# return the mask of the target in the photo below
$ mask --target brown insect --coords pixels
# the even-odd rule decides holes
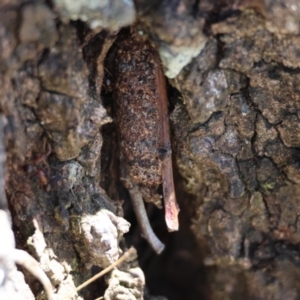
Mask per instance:
[[[133,34],[121,37],[117,42],[117,47],[115,58],[115,84],[114,97],[116,101],[116,115],[119,137],[121,168],[121,175],[124,183],[129,191],[135,212],[143,235],[157,253],[161,253],[165,247],[153,232],[148,220],[142,199],[152,202],[161,207],[161,196],[156,192],[161,183],[163,188],[166,223],[169,231],[178,230],[178,215],[179,209],[177,204],[174,190],[170,140],[169,135],[169,123],[167,101],[166,83],[158,53],[150,44],[150,43]]]
[[[51,148],[50,144],[48,144],[48,148],[46,152],[46,140],[44,140],[44,146],[45,152],[40,155],[36,158],[29,164],[27,165],[27,169],[29,173],[33,172],[34,171],[37,175],[39,179],[40,183],[44,188],[46,192],[49,192],[51,188],[49,184],[48,176],[50,172],[50,167],[48,161],[48,157],[51,153]],[[41,167],[43,164],[43,168]],[[43,170],[46,169],[47,171]]]

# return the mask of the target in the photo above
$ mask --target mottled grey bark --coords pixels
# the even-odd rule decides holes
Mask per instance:
[[[36,257],[51,281],[58,299],[70,293],[74,288],[92,275],[92,267],[104,268],[117,259],[125,248],[123,237],[130,224],[124,219],[120,199],[127,200],[128,194],[119,187],[117,130],[111,123],[114,118],[111,91],[114,87],[114,74],[109,68],[115,54],[111,47],[119,47],[115,41],[119,30],[128,25],[135,31],[147,37],[158,50],[169,81],[169,103],[176,191],[180,209],[180,231],[175,234],[167,233],[162,216],[148,206],[153,227],[167,247],[160,257],[156,257],[140,239],[138,230],[131,232],[128,243],[134,242],[139,250],[139,262],[146,275],[146,283],[151,293],[167,296],[172,299],[300,299],[299,243],[300,239],[299,207],[300,203],[300,89],[300,5],[297,0],[232,1],[190,0],[166,1],[110,1],[106,6],[100,1],[75,1],[72,7],[69,1],[0,1],[0,108],[7,121],[5,129],[6,159],[6,191],[12,216],[17,247],[26,250]],[[134,260],[124,265],[96,285],[87,288],[73,299],[93,299],[102,295],[107,299],[134,299],[151,298],[146,290],[143,276]],[[25,272],[28,284],[38,300],[42,298],[42,287]],[[123,210],[134,225],[126,203]]]

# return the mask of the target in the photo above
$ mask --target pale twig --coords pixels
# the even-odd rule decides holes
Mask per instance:
[[[133,247],[132,247],[122,255],[117,261],[113,263],[109,266],[91,278],[79,286],[71,293],[64,297],[65,300],[70,299],[70,298],[74,292],[78,292],[79,291],[91,283],[104,275],[109,272],[114,268],[119,265],[130,257],[135,253],[135,251]]]
[[[41,282],[45,290],[47,297],[48,300],[54,300],[54,295],[51,283],[49,279],[42,269],[41,268],[38,262],[29,254],[26,251],[18,249],[13,249],[12,251],[12,255],[15,262],[20,265],[27,269],[27,270]]]
[[[128,189],[137,220],[141,230],[143,237],[145,238],[156,253],[159,254],[164,250],[165,246],[158,238],[153,231],[148,218],[142,197],[141,193],[137,187],[133,185],[133,187],[129,189]]]

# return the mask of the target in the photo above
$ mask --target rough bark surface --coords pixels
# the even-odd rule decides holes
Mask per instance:
[[[57,299],[94,299],[102,296],[106,299],[262,299],[299,299],[300,192],[300,4],[298,0],[231,1],[227,0],[127,1],[44,1],[0,0],[0,109],[4,124],[4,141],[6,152],[6,166],[0,181],[6,180],[5,187],[17,248],[24,249],[36,258],[51,281]],[[179,233],[167,233],[162,212],[150,205],[148,211],[153,228],[167,248],[157,257],[141,237],[126,193],[120,182],[117,138],[118,124],[114,124],[116,108],[113,104],[114,72],[110,67],[117,58],[118,36],[125,26],[146,39],[158,50],[169,82],[169,106],[176,193],[181,211]],[[42,286],[24,270],[27,286],[21,273],[16,270],[13,262],[0,252],[0,293],[10,299],[46,299]],[[74,288],[119,258],[131,243],[138,249],[138,257],[128,262],[77,294]],[[13,241],[2,240],[7,246],[13,248]],[[5,194],[1,184],[0,197]]]

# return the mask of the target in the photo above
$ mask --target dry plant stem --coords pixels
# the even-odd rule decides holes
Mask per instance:
[[[148,218],[144,204],[143,199],[141,194],[136,186],[131,187],[129,191],[133,207],[143,236],[145,238],[156,253],[159,254],[164,250],[165,246],[157,237],[153,231]]]
[[[162,181],[164,198],[165,214],[165,220],[169,231],[174,231],[178,230],[179,226],[178,217],[179,209],[176,198],[173,179],[172,158],[172,153],[170,139],[169,121],[168,112],[168,107],[167,105],[168,101],[166,87],[166,82],[165,78],[160,61],[157,57],[156,59],[156,84],[158,91],[158,101],[160,120],[160,145],[161,149],[165,152],[162,158]]]
[[[163,166],[162,164],[163,170],[162,174],[163,186],[164,201],[165,213],[165,220],[167,225],[168,231],[177,231],[179,228],[179,223],[178,218],[179,208],[177,203],[176,198],[174,187],[174,181],[169,179],[173,179],[172,165],[172,161],[171,156],[170,156],[163,161]]]
[[[127,251],[115,262],[108,267],[103,270],[85,282],[79,286],[77,287],[75,291],[77,292],[79,291],[94,281],[103,276],[114,268],[121,264],[122,262],[126,260],[130,257],[135,253],[135,251],[133,247],[132,247]],[[70,299],[70,298],[74,292],[73,293],[68,295],[65,297],[64,298],[65,300]]]
[[[49,279],[42,269],[41,268],[38,262],[29,254],[26,251],[18,249],[13,249],[13,253],[12,253],[14,261],[25,268],[34,276],[41,282],[45,290],[47,297],[48,300],[54,300],[54,295],[51,283]]]

